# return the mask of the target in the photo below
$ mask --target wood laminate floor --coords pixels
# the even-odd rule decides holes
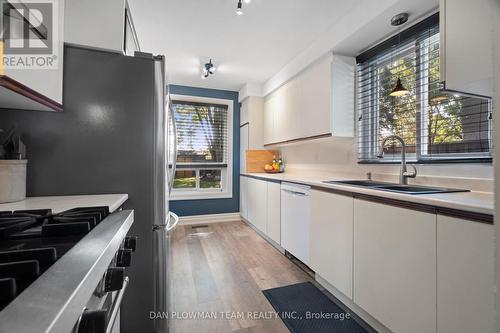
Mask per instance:
[[[173,236],[172,249],[173,255],[172,310],[176,316],[184,318],[173,318],[171,328],[173,333],[196,332],[210,333],[237,332],[270,332],[274,333],[289,332],[279,318],[267,319],[258,319],[254,316],[274,311],[262,292],[262,290],[311,280],[309,276],[263,239],[252,229],[243,222],[231,222],[205,225],[201,227],[191,226],[179,226]],[[216,313],[216,319],[204,318],[193,318],[193,316],[210,317]],[[258,314],[249,316],[249,312]]]

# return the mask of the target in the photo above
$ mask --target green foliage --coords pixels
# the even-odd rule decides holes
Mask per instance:
[[[434,144],[456,142],[463,141],[463,129],[461,113],[462,109],[462,103],[460,99],[452,96],[444,95],[440,89],[439,52],[439,45],[435,44],[427,49],[422,47],[420,52],[428,54],[429,61],[421,67],[426,68],[417,73],[416,63],[417,55],[414,50],[391,61],[377,67],[377,91],[379,102],[379,139],[390,134],[395,134],[401,136],[409,146],[416,145],[417,131],[417,119],[423,111],[422,126],[426,131],[429,148]],[[400,97],[389,96],[399,76],[404,87],[409,90],[410,94]]]
[[[193,142],[201,142],[205,141],[207,153],[205,157],[207,162],[224,162],[224,155],[225,127],[227,112],[216,106],[202,105],[194,105],[186,103],[187,104],[177,104],[175,110],[177,114],[176,121],[182,120],[182,125],[183,135],[179,135],[179,145],[185,144],[192,150],[197,150]],[[183,140],[190,140],[187,143]],[[202,136],[201,140],[198,136]]]
[[[408,145],[416,145],[416,117],[417,113],[416,106],[416,79],[414,53],[400,58],[394,61],[379,67],[377,72],[378,76],[379,112],[379,123],[380,129],[379,133],[380,139],[390,134],[395,134],[401,136]],[[399,76],[404,87],[410,91],[410,94],[400,97],[389,96]]]
[[[176,178],[174,181],[174,185],[172,186],[176,189],[183,189],[196,188],[196,177],[187,177],[185,178]]]

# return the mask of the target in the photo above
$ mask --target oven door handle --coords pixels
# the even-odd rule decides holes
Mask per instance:
[[[118,293],[112,305],[112,309],[111,313],[106,330],[106,333],[111,333],[119,311],[125,292],[129,283],[129,277],[125,277],[124,279],[122,288]]]

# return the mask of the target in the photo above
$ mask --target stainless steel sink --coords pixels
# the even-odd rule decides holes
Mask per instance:
[[[338,181],[324,181],[324,183],[344,185],[367,188],[384,191],[409,194],[413,195],[422,194],[435,194],[442,193],[465,192],[470,192],[470,190],[464,189],[448,188],[434,187],[415,185],[402,185],[384,182],[379,182],[368,180],[342,180]]]
[[[385,186],[396,185],[388,182],[380,182],[369,180],[340,180],[338,181],[324,181],[324,183],[336,184],[345,185],[357,186],[366,187],[374,187]]]
[[[424,186],[406,185],[394,185],[390,186],[384,186],[378,187],[375,189],[394,192],[410,194],[414,195],[417,194],[434,194],[442,193],[465,192],[470,192],[470,190],[464,189],[447,188],[433,187]]]

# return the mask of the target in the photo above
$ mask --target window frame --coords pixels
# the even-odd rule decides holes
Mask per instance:
[[[493,159],[493,123],[492,118],[493,104],[490,98],[488,102],[488,132],[489,152],[450,153],[441,156],[425,154],[422,150],[425,144],[424,123],[427,115],[426,108],[428,97],[425,85],[421,84],[416,87],[415,97],[416,101],[415,129],[415,152],[406,154],[407,162],[420,164],[443,163],[491,163]],[[370,119],[368,125],[361,120],[366,114],[358,108],[357,140],[368,135],[366,147],[361,148],[357,142],[358,164],[401,164],[400,153],[384,154],[389,158],[375,159],[378,149],[377,145],[380,131],[380,102],[377,75],[372,74],[378,70],[369,68],[368,89],[359,92],[359,76],[356,75],[356,102],[364,98],[363,93],[377,97],[369,99]],[[396,42],[393,37],[375,46],[357,57],[357,64],[367,62],[369,66],[381,66],[385,63],[393,61],[393,53],[396,53],[397,59],[404,57],[411,48],[415,48],[416,73],[421,76],[417,82],[426,82],[422,77],[427,74],[420,68],[425,65],[423,57],[420,53],[427,46],[414,36],[436,25],[438,14],[434,15],[400,33],[406,40]],[[458,92],[464,96],[480,98],[485,96],[479,96]],[[394,47],[400,48],[394,52]],[[438,39],[440,33],[438,30]]]
[[[227,106],[227,126],[226,161],[223,163],[177,163],[177,171],[186,170],[194,170],[196,173],[196,189],[177,189],[173,188],[169,199],[173,201],[196,200],[221,199],[233,198],[233,154],[234,134],[233,130],[234,126],[233,122],[234,118],[233,100],[185,95],[175,94],[171,94],[171,99],[181,101],[188,103],[198,103],[224,105]],[[201,170],[221,170],[221,189],[204,189],[199,187],[199,175]],[[175,174],[173,178],[175,179]]]

